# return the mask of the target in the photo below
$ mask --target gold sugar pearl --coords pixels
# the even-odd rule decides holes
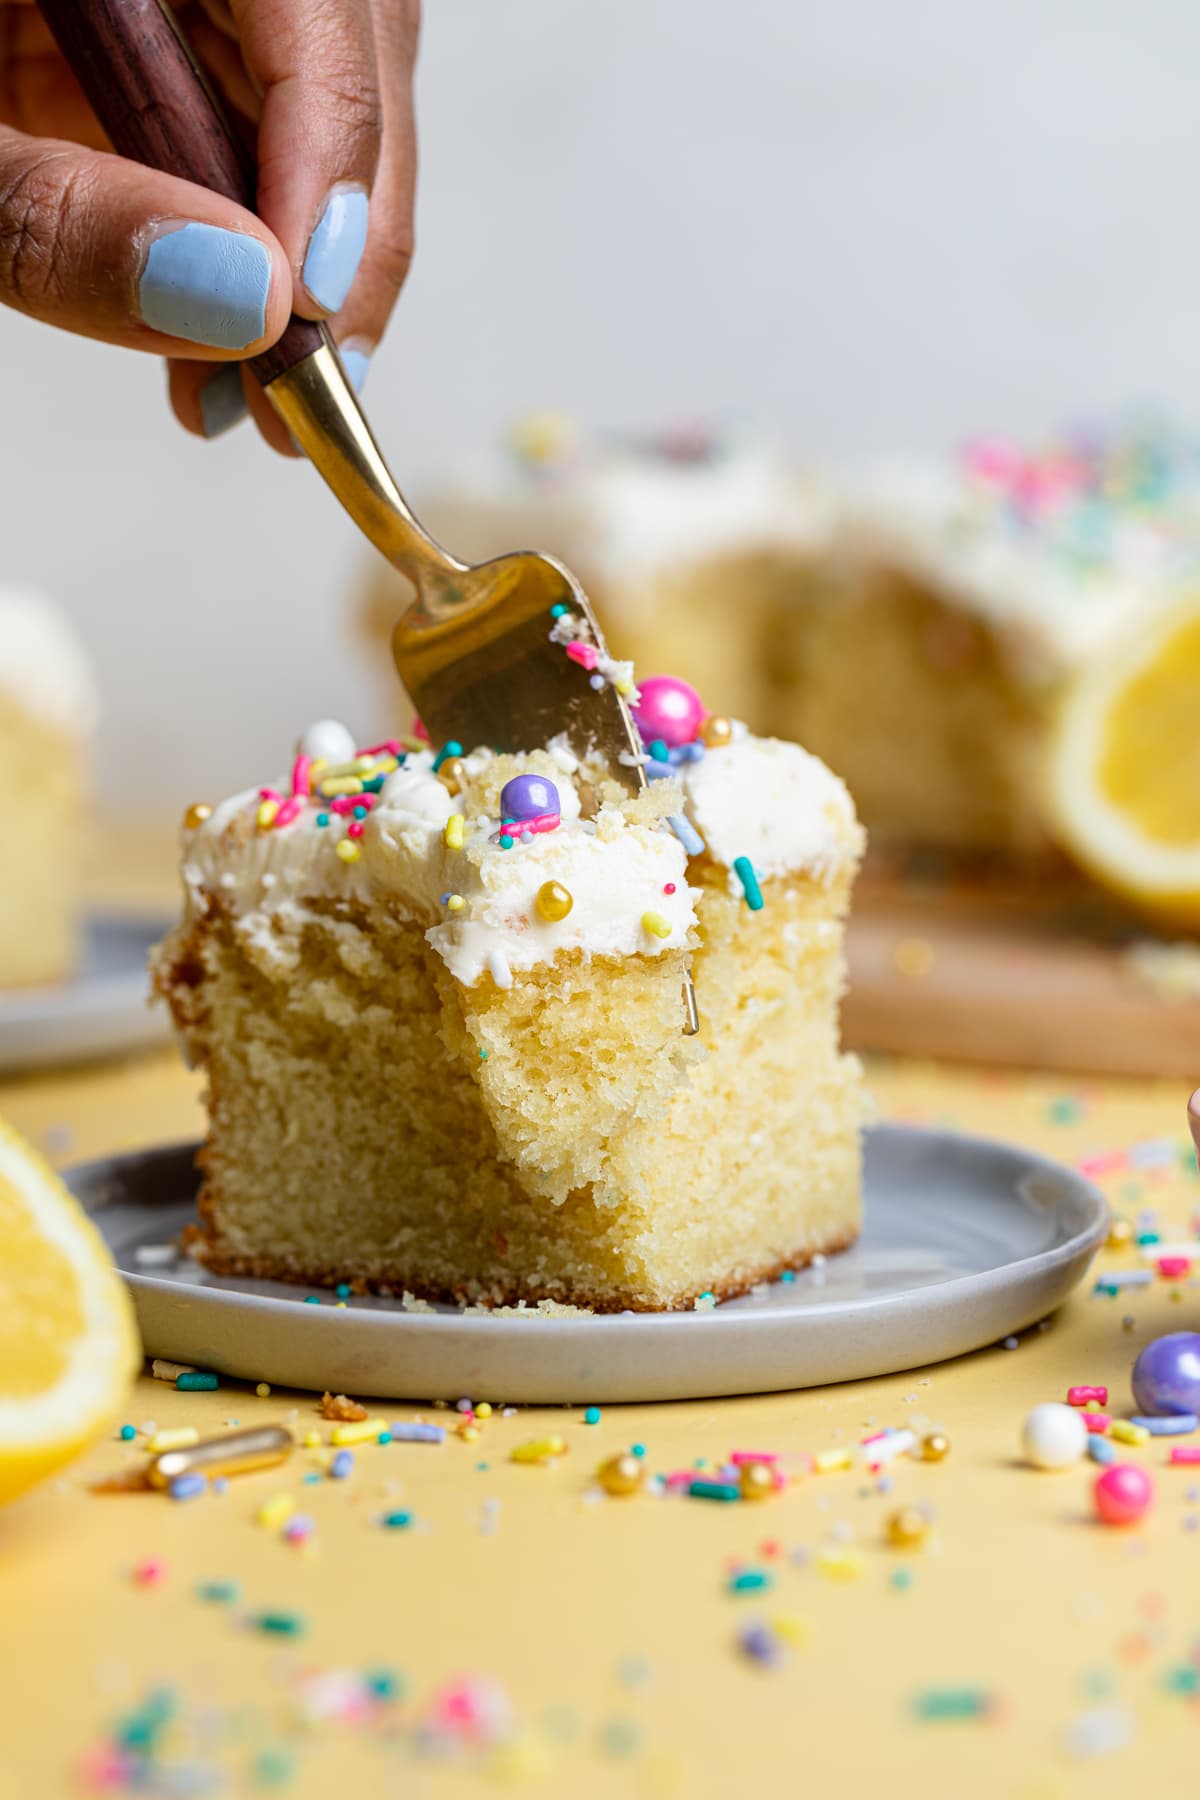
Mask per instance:
[[[752,1462],[742,1465],[739,1480],[740,1491],[743,1500],[757,1500],[767,1498],[775,1493],[776,1485],[774,1471],[771,1465],[763,1462]]]
[[[540,917],[547,922],[554,923],[563,921],[572,911],[574,902],[572,894],[563,884],[550,879],[538,889],[535,899],[535,907]]]
[[[706,718],[700,733],[701,739],[707,748],[718,748],[727,746],[732,740],[732,723],[727,717],[714,715]]]
[[[1113,1218],[1109,1226],[1106,1241],[1106,1248],[1110,1250],[1125,1250],[1134,1242],[1134,1233],[1132,1223],[1126,1218]]]
[[[462,790],[466,782],[466,776],[463,759],[452,756],[444,760],[437,771],[437,778],[446,789],[451,796],[457,796]]]
[[[184,815],[184,827],[189,830],[195,830],[212,816],[212,807],[205,803],[194,803],[188,807]]]
[[[921,1450],[923,1460],[933,1462],[939,1462],[947,1456],[950,1450],[950,1442],[947,1436],[941,1432],[933,1432],[926,1435],[922,1441]]]
[[[610,1495],[625,1497],[640,1491],[643,1481],[643,1471],[640,1459],[627,1452],[609,1458],[597,1469],[596,1478],[602,1488]]]
[[[905,1506],[893,1512],[886,1521],[886,1533],[888,1541],[894,1548],[911,1549],[920,1547],[928,1536],[930,1522],[928,1516],[917,1507]]]

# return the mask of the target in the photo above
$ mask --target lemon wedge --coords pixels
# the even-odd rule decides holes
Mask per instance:
[[[1096,878],[1144,911],[1177,925],[1200,928],[1200,597],[1149,622],[1116,644],[1082,674],[1066,693],[1052,738],[1050,772],[1051,820],[1068,851]]]
[[[131,1304],[99,1233],[50,1167],[26,1142],[0,1120],[0,1503],[12,1498],[77,1455],[108,1423],[121,1403],[141,1354]]]

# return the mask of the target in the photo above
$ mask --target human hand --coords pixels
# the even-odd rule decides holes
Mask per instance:
[[[198,435],[217,436],[250,410],[267,440],[285,454],[296,454],[287,433],[254,380],[237,365],[276,341],[293,311],[309,319],[327,319],[357,381],[385,328],[411,259],[415,155],[412,92],[420,0],[182,0],[173,10],[238,129],[258,143],[258,216],[218,194],[115,155],[31,0],[0,0],[0,303],[66,330],[170,358],[170,398],[181,424]]]

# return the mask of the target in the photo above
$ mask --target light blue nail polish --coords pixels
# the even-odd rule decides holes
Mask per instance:
[[[370,356],[368,352],[351,348],[339,348],[340,357],[347,374],[356,392],[361,392],[370,366]]]
[[[358,269],[366,242],[368,219],[368,202],[366,194],[359,190],[337,190],[330,194],[310,239],[303,267],[304,283],[313,299],[330,314],[338,311],[347,297]]]
[[[201,223],[189,223],[158,238],[152,243],[138,289],[142,317],[151,328],[194,342],[227,349],[243,349],[264,334],[272,265],[267,249],[257,238]]]
[[[204,383],[199,396],[204,434],[209,440],[219,437],[247,416],[248,408],[243,385],[240,365],[232,364],[222,368]]]

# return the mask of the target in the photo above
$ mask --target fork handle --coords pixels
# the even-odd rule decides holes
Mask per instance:
[[[217,99],[171,13],[157,0],[36,0],[41,14],[115,149],[125,157],[210,189],[253,211],[256,207],[257,172],[252,158],[234,134]],[[324,340],[319,326],[294,314],[279,341],[246,364],[264,387],[321,347]]]

